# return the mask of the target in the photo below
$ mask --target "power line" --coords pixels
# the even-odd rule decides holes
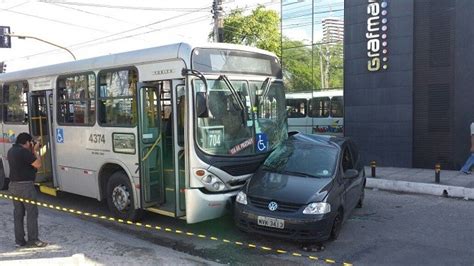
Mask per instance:
[[[5,9],[8,10],[13,9],[20,6],[24,5],[31,2],[27,1],[7,8]]]
[[[114,5],[98,4],[92,3],[70,2],[58,1],[52,0],[44,1],[46,0],[42,0],[39,2],[55,3],[59,3],[65,5],[87,6],[92,7],[108,8],[117,9],[138,10],[155,11],[176,12],[206,12],[201,9],[199,8],[166,8],[148,7],[126,6]]]
[[[143,35],[149,34],[158,31],[160,31],[172,28],[186,25],[191,24],[209,19],[209,16],[206,15],[205,18],[198,19],[189,21],[185,23],[175,25],[168,27],[162,28],[140,33],[133,34],[121,37],[119,37],[115,39],[110,39],[95,43],[93,45],[103,44],[104,43],[108,43],[120,40],[138,36]],[[84,45],[86,46],[78,47],[77,50],[90,46],[91,45]]]
[[[57,23],[75,27],[91,30],[96,31],[103,32],[107,32],[105,31],[80,25],[62,21],[53,19],[46,18],[39,16],[21,12],[11,10],[0,8],[1,11],[4,11],[22,15],[25,16],[33,17],[39,19]]]
[[[189,12],[186,14],[177,16],[155,22],[145,25],[141,26],[117,33],[111,34],[106,36],[91,40],[74,44],[68,47],[71,48],[75,47],[80,48],[87,47],[87,46],[99,44],[104,42],[95,43],[98,41],[105,39],[123,34],[129,32],[144,28],[163,22],[194,13],[195,12]],[[46,54],[57,51],[57,49],[53,49],[55,50],[50,50],[38,53],[16,58],[10,59],[6,61],[14,61],[18,60]],[[140,33],[114,39],[111,41],[116,41],[122,39],[133,37],[137,36],[151,33],[157,31],[163,30],[163,28],[158,28],[160,29],[155,29],[144,33]],[[263,4],[258,4],[248,7],[241,9],[243,10],[252,9]],[[207,7],[198,8],[198,10],[203,10],[211,8],[211,6],[205,6]],[[172,27],[178,27],[184,25],[190,24],[189,22],[184,24],[178,24]],[[268,2],[262,5],[272,4],[276,4],[273,2]],[[48,1],[48,3],[52,2],[56,1]],[[60,3],[65,3],[64,1]]]
[[[126,33],[144,28],[161,23],[172,20],[174,19],[183,17],[185,15],[180,14],[180,15],[175,16],[161,20],[157,21],[141,26],[137,27],[117,33],[102,37],[92,40],[88,41],[73,45],[70,47],[74,47],[77,46],[94,42],[100,40],[106,39],[111,37],[120,35]],[[185,14],[188,15],[192,13],[192,12]]]
[[[76,11],[77,12],[84,13],[90,15],[99,17],[128,24],[131,24],[131,22],[120,19],[114,17],[96,13],[88,11],[73,7],[67,6],[66,6],[59,4],[44,2],[48,4],[49,4],[62,8]],[[140,24],[132,23],[136,26],[137,26]],[[151,26],[150,29],[153,29]]]
[[[157,21],[144,25],[127,30],[112,34],[91,40],[86,41],[74,44],[68,47],[71,48],[79,46],[82,46],[86,44],[93,45],[89,43],[92,43],[109,38],[133,31],[148,27],[154,25],[168,21],[178,18],[182,18],[182,17],[187,15],[194,14],[194,12],[188,12],[188,13],[175,16],[165,19]],[[57,51],[57,49],[53,49],[55,50],[50,50],[34,54],[21,57],[17,58],[13,58],[4,61],[14,61],[16,60],[29,58],[35,56],[42,55]],[[209,6],[201,8],[201,9],[205,9],[210,8],[210,6]],[[128,37],[122,37],[123,38],[121,39],[126,38]]]
[[[127,30],[105,36],[91,40],[74,44],[68,47],[76,47],[78,50],[91,45],[103,44],[101,43],[111,42],[123,39],[149,34],[158,31],[164,30],[175,27],[178,27],[206,20],[208,16],[199,17],[185,23],[182,23],[156,29],[145,32],[138,33],[120,37],[113,39],[105,40],[108,38],[121,35],[125,33],[131,32],[171,20],[195,13],[197,11],[193,11],[185,14],[172,17],[144,25]],[[45,54],[58,51],[55,49],[30,55],[11,59],[7,61],[13,61],[17,60]],[[254,8],[262,4],[259,4],[248,7],[242,8],[239,8],[244,11]],[[211,6],[206,6],[208,7],[199,8],[199,10],[209,9]],[[276,4],[273,2],[268,2],[263,4],[263,6],[267,4]],[[325,12],[319,12],[322,13],[328,13],[332,11],[327,11]],[[80,9],[70,8],[75,10],[80,11]],[[95,13],[85,11],[84,12],[93,14]],[[62,4],[66,2],[61,2]],[[68,8],[67,6],[63,8]],[[99,16],[101,15],[95,14]]]
[[[68,9],[87,14],[99,17],[101,17],[117,21],[129,24],[130,22],[119,19],[109,16],[88,11],[77,8],[66,6],[62,4],[51,3],[49,2],[45,2],[43,3],[49,4],[66,9]]]

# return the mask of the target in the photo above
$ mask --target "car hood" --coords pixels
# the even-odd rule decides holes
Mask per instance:
[[[250,180],[246,187],[246,194],[251,197],[263,198],[271,200],[301,204],[306,204],[313,202],[323,201],[332,186],[333,178],[320,178],[304,177],[265,171],[258,171]]]

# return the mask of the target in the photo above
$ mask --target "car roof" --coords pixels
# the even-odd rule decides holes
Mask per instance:
[[[349,138],[329,135],[303,134],[305,133],[295,132],[291,132],[289,138],[289,140],[305,142],[311,144],[323,146],[333,146],[342,147],[345,143],[349,141]]]

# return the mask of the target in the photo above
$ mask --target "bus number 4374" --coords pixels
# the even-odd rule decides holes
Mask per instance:
[[[89,138],[89,142],[94,143],[101,143],[105,144],[105,135],[103,134],[90,134]]]

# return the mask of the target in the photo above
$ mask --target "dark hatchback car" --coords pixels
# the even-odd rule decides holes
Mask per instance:
[[[351,139],[329,136],[309,135],[297,133],[290,137],[272,153],[247,183],[236,198],[234,214],[236,226],[243,231],[304,242],[319,243],[329,239],[336,239],[340,231],[342,224],[349,216],[355,207],[361,207],[364,198],[365,176],[357,148]]]

